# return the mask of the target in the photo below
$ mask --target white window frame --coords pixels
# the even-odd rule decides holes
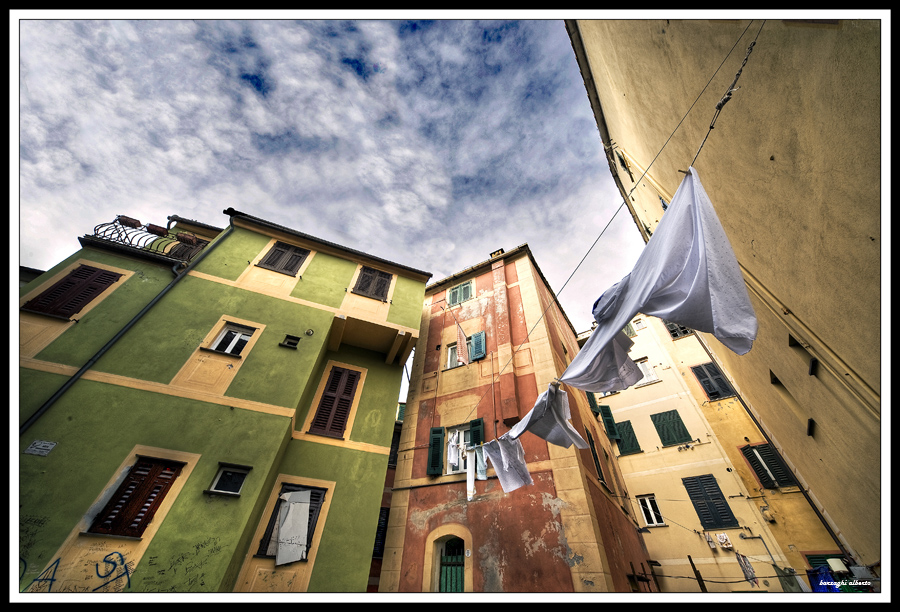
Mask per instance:
[[[233,323],[227,323],[210,346],[211,349],[217,352],[239,356],[257,329]],[[225,348],[220,348],[228,333],[234,333],[234,336]],[[244,342],[236,351],[235,349],[238,343],[243,338]]]
[[[463,444],[459,454],[460,461],[455,467],[450,464],[449,460],[446,461],[446,474],[458,474],[467,472],[467,452],[463,449],[471,443],[471,429],[469,424],[447,428],[445,438],[446,442],[444,451],[446,459],[446,454],[451,436],[456,431],[460,432]]]
[[[448,350],[447,369],[452,369],[461,366],[457,361],[457,343],[455,342],[448,344]],[[471,356],[471,337],[467,337],[466,340],[467,351]]]
[[[474,297],[474,284],[473,280],[469,280],[452,287],[447,290],[447,296],[446,301],[449,307],[466,301]],[[453,302],[451,299],[455,292],[458,294],[462,292],[462,288],[468,285],[468,296],[463,299],[457,299]]]
[[[655,495],[651,494],[647,495],[635,496],[641,511],[641,515],[643,518],[646,526],[650,527],[667,525],[659,509],[658,503],[655,499]],[[647,519],[649,515],[650,520]]]
[[[642,330],[646,328],[645,324],[641,318],[637,318],[633,320],[633,328],[636,330]]]
[[[649,362],[648,358],[643,358],[639,360],[635,360],[635,363],[643,373],[642,379],[635,383],[634,387],[650,384],[660,380],[655,371],[655,369]]]

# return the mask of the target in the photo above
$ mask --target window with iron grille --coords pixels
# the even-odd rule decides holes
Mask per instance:
[[[353,293],[380,300],[386,301],[393,277],[390,273],[363,266],[359,274]]]
[[[135,537],[139,537],[143,534],[174,482],[178,477],[184,464],[180,462],[147,457],[139,457],[124,480],[104,507],[94,519],[87,532],[91,533]]]
[[[278,241],[273,246],[270,250],[259,262],[257,266],[292,276],[295,276],[310,252],[309,250]]]
[[[87,265],[79,265],[64,278],[22,306],[22,310],[68,319],[79,312],[106,289],[121,278],[121,274],[107,270]]]
[[[294,560],[306,560],[311,548],[314,535],[322,505],[325,499],[327,489],[288,483],[282,483],[273,511],[269,518],[266,529],[260,541],[256,556],[278,558],[279,546],[295,546],[299,544],[304,548]],[[290,512],[290,493],[309,492],[308,504],[304,510],[308,512],[308,517],[303,525],[297,525],[296,520],[292,523],[285,520]],[[291,527],[292,533],[284,533],[286,527]],[[297,531],[300,535],[292,532]]]
[[[359,371],[333,366],[329,374],[325,389],[324,389],[308,432],[342,439],[345,430],[361,375]]]

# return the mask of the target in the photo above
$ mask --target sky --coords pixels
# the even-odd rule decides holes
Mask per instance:
[[[432,273],[431,283],[488,259],[491,252],[527,243],[578,333],[590,328],[592,303],[607,288],[629,273],[644,244],[627,210],[621,208],[602,238],[592,246],[623,201],[613,182],[571,44],[562,20],[305,20],[97,19],[48,19],[11,21],[11,35],[18,36],[18,62],[12,62],[11,97],[17,92],[18,167],[11,167],[18,201],[18,265],[45,270],[80,249],[77,238],[121,214],[163,226],[171,214],[226,228],[228,207],[370,254]]]

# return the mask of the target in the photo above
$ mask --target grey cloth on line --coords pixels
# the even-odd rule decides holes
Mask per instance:
[[[511,439],[518,439],[524,432],[528,431],[552,444],[566,448],[570,447],[574,443],[577,448],[582,449],[588,448],[587,443],[568,421],[571,417],[567,393],[551,383],[547,390],[539,396],[534,406],[524,418],[514,425],[506,435]]]
[[[498,438],[482,445],[485,455],[492,465],[496,473],[501,486],[504,492],[511,492],[523,486],[534,484],[524,459],[524,450],[519,439],[510,439],[506,433]]]
[[[631,272],[601,295],[594,305],[592,313],[598,325],[559,381],[587,391],[602,392],[626,389],[634,375],[620,344],[613,341],[637,313],[657,317],[700,331],[710,333],[736,354],[743,355],[750,350],[757,334],[758,324],[736,257],[695,168],[691,167]]]

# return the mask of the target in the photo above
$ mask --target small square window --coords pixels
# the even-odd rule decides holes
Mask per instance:
[[[291,335],[286,335],[285,338],[279,345],[280,346],[293,349],[297,349],[300,337]]]
[[[637,498],[646,526],[664,526],[666,524],[661,514],[656,500],[654,495],[644,495]]]
[[[224,463],[220,463],[220,468],[206,493],[230,495],[239,495],[241,491],[243,484],[249,472],[252,468],[248,466],[241,466]]]
[[[228,323],[212,344],[210,348],[215,351],[235,355],[239,355],[256,330],[255,329],[232,323]]]
[[[457,343],[448,344],[448,354],[447,369],[455,368],[461,365],[458,361],[458,356]],[[466,341],[467,354],[471,356],[471,336]]]

